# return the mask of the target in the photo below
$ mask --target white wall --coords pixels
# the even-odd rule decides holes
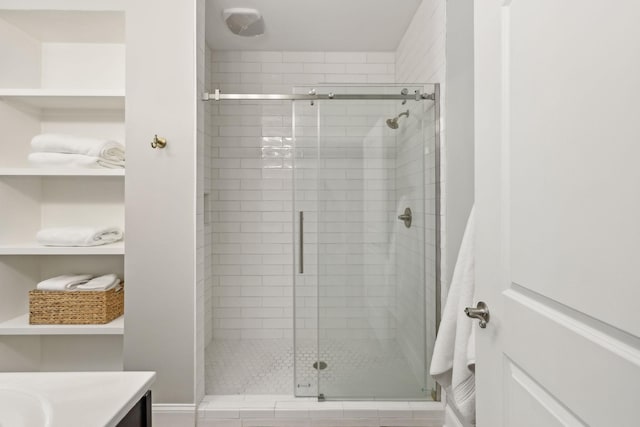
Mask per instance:
[[[197,398],[196,381],[196,189],[197,108],[200,102],[197,92],[196,43],[196,21],[198,0],[164,2],[138,1],[127,4],[127,83],[126,116],[127,158],[126,196],[127,252],[125,263],[125,274],[128,285],[125,304],[124,366],[126,370],[155,370],[158,374],[153,390],[154,402],[194,404]],[[169,143],[164,150],[153,150],[149,144],[155,134],[165,137]]]
[[[446,251],[446,278],[452,276],[467,220],[474,200],[474,97],[473,6],[473,2],[464,0],[448,0],[447,5],[446,78],[447,89],[445,101],[447,122],[447,166],[445,170],[446,193],[446,234],[447,238]]]

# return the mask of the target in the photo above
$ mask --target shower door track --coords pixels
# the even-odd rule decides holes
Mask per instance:
[[[338,94],[331,93],[323,94],[317,94],[313,93],[307,94],[229,94],[223,93],[217,88],[213,93],[205,92],[202,97],[203,101],[241,100],[306,100],[310,101],[319,100],[413,100],[417,101],[424,100],[435,100],[435,93],[422,93],[417,91],[413,94]]]

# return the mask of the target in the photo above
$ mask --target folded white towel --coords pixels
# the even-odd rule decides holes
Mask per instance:
[[[118,286],[121,282],[116,274],[107,274],[99,277],[95,277],[85,283],[81,284],[76,287],[76,290],[103,291],[109,290]]]
[[[60,228],[49,228],[40,230],[36,235],[36,239],[39,244],[47,246],[97,246],[112,243],[123,239],[123,231],[118,227],[62,227]]]
[[[54,153],[44,152],[37,152],[28,154],[28,159],[30,163],[37,167],[53,167],[76,168],[106,168],[117,169],[126,167],[124,161],[113,160],[79,154]]]
[[[79,154],[91,157],[95,157],[114,162],[125,162],[125,146],[115,141],[98,139],[94,138],[81,137],[70,135],[45,133],[36,136],[31,140],[31,145],[34,152],[62,153],[73,154]]]
[[[40,290],[53,291],[62,291],[73,290],[77,287],[90,281],[93,276],[84,274],[86,275],[63,275],[44,280],[37,284],[36,289]]]
[[[444,387],[447,395],[447,400],[453,403],[468,422],[475,423],[475,337],[472,319],[465,316],[464,309],[473,305],[475,283],[474,240],[474,208],[472,208],[464,234],[454,271],[434,349],[430,369],[430,373],[436,381]]]

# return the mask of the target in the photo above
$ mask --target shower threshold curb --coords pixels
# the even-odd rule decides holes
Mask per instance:
[[[332,401],[320,402],[312,398],[295,398],[288,396],[251,395],[212,395],[204,398],[198,409],[198,426],[211,427],[295,427],[349,426],[370,427],[442,427],[444,420],[444,411],[442,402],[398,401]]]

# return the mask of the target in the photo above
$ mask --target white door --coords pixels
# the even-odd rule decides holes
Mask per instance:
[[[640,2],[636,0],[603,1],[599,0],[475,0],[475,119],[476,147],[477,299],[487,302],[491,317],[486,329],[477,329],[477,422],[480,427],[509,426],[640,426]]]

